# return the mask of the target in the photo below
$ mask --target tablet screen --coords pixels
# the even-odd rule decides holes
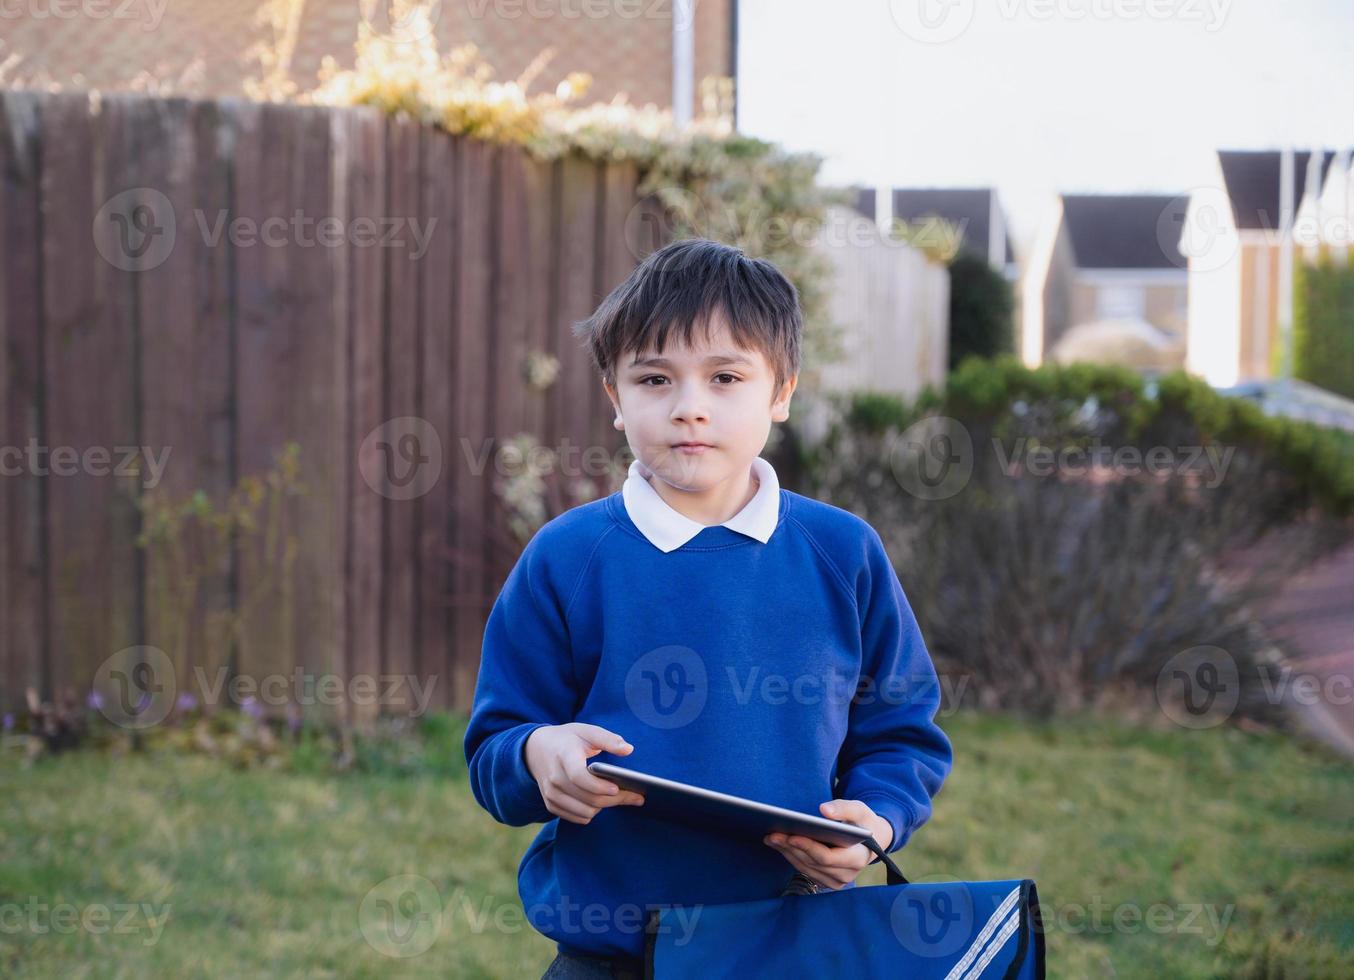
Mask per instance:
[[[638,811],[731,835],[760,839],[773,832],[803,836],[834,846],[847,846],[865,841],[872,836],[869,830],[854,824],[796,811],[703,788],[601,762],[588,764],[590,773],[645,796],[645,801]]]

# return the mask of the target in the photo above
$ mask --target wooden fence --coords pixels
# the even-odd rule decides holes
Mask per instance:
[[[467,707],[473,690],[484,618],[508,566],[489,530],[502,524],[492,468],[475,462],[505,438],[528,431],[546,445],[621,447],[603,392],[569,331],[638,261],[624,230],[635,201],[635,169],[572,158],[543,164],[516,149],[460,138],[368,110],[75,94],[4,93],[0,95],[0,451],[0,710],[16,710],[28,685],[47,697],[70,689],[82,699],[113,654],[140,645],[163,649],[173,664],[177,690],[195,693],[210,617],[262,592],[243,621],[233,668],[244,676],[413,677],[432,689],[428,707]],[[294,573],[282,580],[261,544],[238,545],[204,576],[187,637],[169,633],[156,585],[174,572],[137,543],[149,467],[122,473],[126,446],[167,457],[156,493],[221,497],[244,476],[266,472],[293,439],[299,446],[304,495],[288,501],[284,514],[296,541]],[[430,430],[441,445],[441,464],[412,497],[379,476],[388,454],[430,451]],[[559,358],[559,378],[541,390],[524,382],[524,362],[535,351]]]
[[[842,358],[824,367],[820,376],[822,393],[867,390],[898,395],[908,399],[916,397],[925,385],[943,387],[949,353],[949,270],[909,244],[882,241],[873,223],[847,208],[830,207],[822,234],[812,246],[830,261],[834,275],[829,298],[830,317],[842,328]],[[803,436],[811,442],[823,435],[827,422],[826,407],[821,401],[811,401],[803,425]]]

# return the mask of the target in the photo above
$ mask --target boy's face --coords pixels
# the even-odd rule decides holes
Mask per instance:
[[[772,422],[785,421],[798,376],[790,378],[773,398],[774,370],[763,352],[738,348],[722,318],[712,320],[708,343],[697,328],[692,347],[670,342],[661,357],[654,350],[623,354],[616,368],[616,385],[604,385],[623,426],[630,447],[643,466],[674,488],[698,494],[713,490],[750,473],[751,462],[765,448]],[[678,447],[683,442],[704,443],[708,448],[691,450]]]

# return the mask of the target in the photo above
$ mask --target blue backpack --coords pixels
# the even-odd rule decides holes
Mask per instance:
[[[887,866],[887,886],[854,887],[811,894],[790,894],[760,901],[702,906],[680,915],[675,905],[651,910],[645,924],[644,977],[658,980],[745,975],[791,980],[798,977],[905,977],[916,980],[1045,980],[1044,938],[1035,882],[1027,878],[998,881],[910,883],[872,839],[866,843]]]

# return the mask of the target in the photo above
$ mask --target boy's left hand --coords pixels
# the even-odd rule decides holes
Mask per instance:
[[[838,890],[851,882],[877,856],[862,843],[841,847],[828,845],[802,836],[774,833],[764,838],[764,842],[781,852],[794,867],[824,887]],[[844,820],[870,829],[883,850],[887,851],[893,836],[891,825],[861,801],[836,799],[819,805],[823,815],[830,819]]]

